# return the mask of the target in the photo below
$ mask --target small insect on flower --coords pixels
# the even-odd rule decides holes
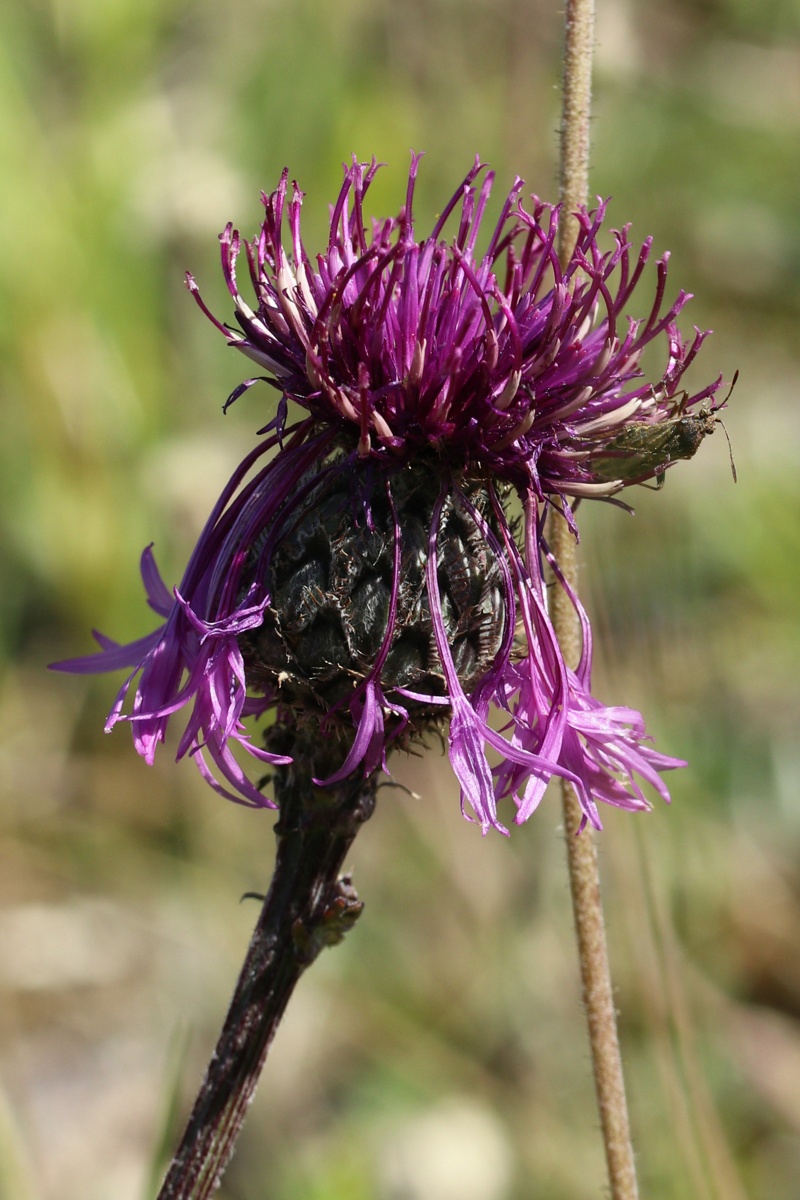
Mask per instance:
[[[653,424],[645,423],[630,426],[608,444],[605,454],[594,460],[595,472],[609,480],[620,478],[626,485],[654,477],[657,489],[664,486],[666,467],[675,461],[692,459],[705,438],[713,432],[718,424],[722,427],[728,442],[732,475],[735,483],[737,477],[730,438],[719,412],[726,405],[738,378],[738,370],[723,401],[716,405],[703,404],[695,414],[684,410],[689,395],[684,392],[677,407],[677,415]]]
[[[553,775],[573,783],[588,821],[599,828],[598,801],[638,811],[651,807],[643,783],[668,800],[661,772],[683,764],[652,749],[638,711],[600,703],[591,692],[592,644],[588,616],[562,578],[543,535],[551,507],[577,537],[574,499],[611,496],[629,484],[661,479],[674,462],[691,457],[719,420],[713,401],[721,377],[690,396],[680,385],[707,334],[683,338],[676,322],[690,295],[681,291],[665,309],[668,255],[655,262],[652,295],[640,320],[629,316],[632,299],[650,263],[652,240],[634,246],[627,227],[611,231],[608,250],[600,247],[607,204],[576,213],[580,231],[572,257],[563,268],[555,251],[561,213],[514,182],[483,251],[476,250],[495,176],[477,159],[427,234],[419,234],[413,209],[419,156],[414,155],[398,216],[367,222],[364,203],[378,164],[352,161],[331,212],[328,244],[312,258],[301,239],[302,192],[285,171],[275,192],[263,196],[264,223],[249,244],[229,225],[221,236],[222,265],[237,324],[226,325],[208,310],[191,275],[188,289],[230,346],[260,367],[280,394],[277,410],[226,485],[196,545],[180,587],[167,589],[147,548],[140,567],[150,604],[165,620],[151,635],[125,647],[97,634],[102,653],[58,665],[77,672],[130,669],[106,724],[131,721],[136,748],[150,763],[176,712],[189,712],[177,755],[190,754],[211,786],[241,803],[275,806],[232,751],[278,766],[292,762],[287,728],[309,727],[312,739],[331,746],[329,783],[386,768],[388,752],[449,722],[449,753],[468,817],[506,833],[497,805],[512,801],[517,824],[532,815]],[[546,562],[576,610],[584,636],[581,659],[574,669],[566,664],[549,618]],[[640,364],[646,347],[661,349],[662,372],[648,381]],[[265,715],[272,723],[266,750],[253,741],[248,722]],[[242,254],[255,296],[254,308],[241,295],[237,270]],[[249,377],[231,395],[225,409],[258,381]]]

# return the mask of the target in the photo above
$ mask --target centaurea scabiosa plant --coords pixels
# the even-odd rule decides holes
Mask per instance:
[[[302,192],[283,175],[252,244],[228,226],[221,238],[223,271],[233,303],[236,327],[211,314],[190,275],[189,291],[229,344],[263,369],[280,396],[254,447],[235,471],[210,515],[179,586],[169,593],[148,547],[141,560],[148,601],[165,623],[126,647],[97,634],[102,653],[59,665],[77,672],[129,669],[106,726],[129,720],[137,750],[150,762],[179,709],[188,713],[177,754],[189,754],[217,791],[246,805],[279,809],[275,870],[219,1042],[158,1200],[202,1200],[213,1192],[228,1160],[270,1043],[296,981],[322,947],[340,940],[362,908],[341,865],[361,822],[369,816],[389,753],[448,723],[449,751],[466,815],[482,827],[506,833],[504,804],[518,824],[532,815],[554,775],[575,787],[584,823],[600,827],[599,802],[639,811],[650,806],[643,785],[669,799],[660,773],[682,763],[652,749],[638,711],[604,704],[592,694],[590,622],[544,535],[549,512],[577,539],[576,501],[611,497],[628,485],[661,479],[676,460],[691,456],[713,425],[719,378],[692,395],[681,384],[706,335],[697,330],[685,341],[676,323],[689,295],[666,301],[667,255],[655,262],[653,293],[638,318],[628,313],[651,259],[651,241],[632,245],[627,229],[606,231],[606,204],[578,212],[579,237],[566,262],[556,252],[562,212],[513,185],[491,230],[484,220],[494,177],[477,159],[425,238],[415,230],[413,206],[419,156],[412,157],[404,206],[396,218],[367,223],[364,203],[378,164],[351,163],[331,213],[328,246],[312,260],[301,237]],[[583,636],[579,662],[567,664],[550,617],[553,587],[571,604]],[[662,360],[655,379],[643,374],[642,356],[649,347]],[[247,271],[254,298],[244,299],[238,277]],[[249,377],[232,393],[228,405],[258,381]],[[251,726],[265,716],[263,739]]]
[[[544,519],[554,500],[576,537],[574,498],[607,498],[627,485],[661,478],[673,462],[692,453],[709,424],[718,379],[689,396],[681,381],[706,336],[697,329],[687,342],[675,323],[689,296],[683,291],[665,305],[668,255],[655,262],[653,291],[638,319],[628,313],[651,257],[651,240],[633,246],[626,229],[606,231],[606,204],[579,214],[580,234],[568,265],[560,267],[555,248],[560,212],[514,183],[485,246],[478,249],[494,175],[477,160],[426,237],[415,229],[413,204],[419,157],[414,156],[403,207],[396,218],[367,223],[364,202],[378,165],[352,162],[332,210],[327,248],[312,260],[300,236],[303,195],[284,172],[277,190],[264,198],[265,217],[258,237],[246,244],[230,224],[221,236],[222,264],[237,325],[225,325],[209,312],[191,275],[188,288],[230,345],[263,369],[281,396],[254,449],[237,468],[207,521],[180,585],[169,593],[147,548],[141,566],[148,601],[165,623],[142,640],[123,647],[97,634],[102,653],[60,665],[80,673],[132,667],[107,722],[131,721],[136,748],[149,763],[179,709],[189,713],[177,755],[190,754],[207,780],[225,795],[250,805],[275,805],[232,752],[237,745],[259,764],[286,765],[293,752],[260,745],[245,720],[273,712],[279,725],[301,714],[333,748],[323,786],[386,769],[388,751],[448,719],[450,756],[466,814],[486,829],[507,832],[498,805],[511,797],[517,824],[532,815],[553,775],[570,780],[580,798],[585,820],[599,828],[598,801],[634,810],[648,808],[643,783],[668,800],[660,772],[682,763],[651,748],[639,712],[599,701],[591,691],[592,641],[587,615],[563,579],[544,539]],[[576,668],[567,667],[553,631],[542,569],[547,561],[580,615],[584,649]],[[646,379],[640,361],[648,346],[661,353],[660,375]],[[255,297],[248,302],[239,288],[243,264]],[[681,420],[698,434],[692,443],[677,435]],[[257,381],[249,377],[228,403]]]

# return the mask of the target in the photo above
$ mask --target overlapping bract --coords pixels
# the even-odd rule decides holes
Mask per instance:
[[[419,158],[413,157],[404,207],[397,218],[365,226],[364,198],[377,167],[353,162],[332,212],[328,248],[312,262],[299,233],[302,195],[284,173],[277,191],[264,197],[265,217],[259,237],[244,246],[256,300],[251,308],[241,296],[236,274],[243,243],[230,225],[221,237],[223,266],[239,328],[224,326],[207,310],[190,276],[189,288],[230,344],[267,370],[281,394],[276,417],[261,431],[261,441],[233,475],[198,541],[182,583],[170,597],[146,549],[141,568],[150,604],[167,622],[149,637],[124,648],[99,636],[102,654],[59,665],[82,672],[132,667],[107,723],[131,720],[137,749],[149,762],[177,709],[192,706],[177,756],[191,752],[207,779],[224,794],[249,804],[270,805],[231,752],[237,742],[257,759],[274,764],[288,761],[253,744],[243,720],[281,705],[279,684],[254,696],[248,686],[240,638],[261,625],[270,603],[270,553],[305,492],[326,472],[364,472],[384,481],[399,541],[403,515],[392,504],[392,478],[410,464],[428,461],[441,482],[429,536],[426,585],[445,694],[425,698],[450,718],[450,754],[467,816],[504,832],[497,802],[513,796],[517,822],[528,819],[552,775],[568,778],[577,789],[587,820],[599,827],[598,801],[632,809],[649,808],[641,781],[669,799],[659,772],[683,764],[652,749],[637,711],[603,705],[591,695],[591,634],[585,612],[567,587],[584,631],[581,661],[574,670],[566,666],[549,618],[542,570],[547,560],[564,588],[543,536],[544,518],[554,495],[574,530],[568,497],[608,496],[626,484],[660,476],[671,462],[642,454],[614,476],[627,430],[655,428],[695,409],[719,389],[719,378],[691,397],[680,391],[681,379],[706,334],[684,341],[675,320],[689,297],[683,291],[663,313],[668,256],[656,262],[655,296],[645,319],[631,320],[626,309],[650,256],[651,242],[633,249],[625,231],[610,233],[611,250],[599,247],[606,205],[579,215],[580,235],[567,269],[560,269],[555,249],[559,211],[534,199],[529,210],[521,203],[522,181],[516,180],[483,252],[477,243],[493,179],[477,161],[426,239],[415,233],[412,206]],[[467,695],[456,670],[438,595],[439,515],[447,497],[470,514],[503,571],[506,637],[491,667]],[[387,745],[404,729],[420,696],[382,683],[381,672],[393,637],[399,565],[396,554],[392,602],[381,651],[348,700],[353,736],[335,780],[353,771],[385,768]],[[663,348],[664,370],[654,382],[643,379],[641,352],[654,341]],[[462,484],[483,483],[492,520],[476,510]],[[522,505],[522,528],[513,530],[507,510],[510,491]],[[289,428],[288,401],[306,412]],[[442,238],[450,217],[458,227],[451,242]],[[489,716],[495,708],[505,715],[500,732]],[[122,707],[138,675],[131,713]],[[369,520],[368,505],[353,520]],[[248,378],[231,400],[256,381]]]

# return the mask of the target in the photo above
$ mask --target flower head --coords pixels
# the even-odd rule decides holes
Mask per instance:
[[[721,379],[689,396],[680,385],[706,334],[684,341],[675,322],[689,295],[665,307],[667,255],[656,262],[655,295],[643,320],[630,318],[627,308],[651,255],[651,241],[632,247],[626,229],[611,232],[608,250],[599,246],[606,205],[578,214],[581,234],[564,270],[554,251],[560,210],[535,198],[527,208],[517,179],[483,250],[477,245],[494,177],[477,160],[426,238],[414,229],[413,200],[419,157],[413,157],[404,207],[396,218],[366,224],[363,202],[378,165],[352,162],[331,214],[328,247],[312,261],[301,238],[302,194],[285,171],[276,192],[264,197],[265,219],[253,243],[244,243],[230,225],[221,236],[222,264],[239,328],[227,327],[208,311],[191,276],[188,287],[229,344],[263,368],[281,394],[276,413],[227,485],[197,543],[181,585],[170,595],[147,548],[141,568],[149,602],[166,622],[149,637],[124,647],[97,635],[103,653],[59,666],[83,672],[132,667],[107,722],[131,720],[136,748],[149,762],[178,708],[190,709],[177,756],[191,752],[204,775],[222,793],[249,804],[271,805],[231,752],[234,743],[268,764],[289,759],[254,743],[243,721],[272,709],[301,711],[341,744],[341,767],[326,782],[385,767],[387,749],[448,716],[450,756],[468,816],[505,832],[496,804],[513,796],[518,823],[532,814],[553,774],[573,782],[588,821],[599,827],[598,800],[631,809],[648,808],[642,780],[669,799],[660,771],[683,764],[652,749],[637,711],[604,705],[591,694],[591,633],[585,612],[562,578],[544,539],[544,517],[554,501],[577,534],[569,497],[607,497],[630,484],[660,478],[676,460],[690,457],[714,422],[712,401]],[[547,561],[582,621],[583,651],[577,668],[567,667],[552,629],[543,574]],[[639,363],[651,343],[662,349],[663,373],[648,382]],[[255,300],[251,307],[241,295],[237,275],[244,251]],[[257,381],[249,378],[231,395],[229,404]],[[493,708],[505,716],[501,731],[489,719]],[[448,242],[443,231],[451,217],[457,231]],[[131,712],[122,707],[137,678]],[[290,401],[302,411],[290,422]]]

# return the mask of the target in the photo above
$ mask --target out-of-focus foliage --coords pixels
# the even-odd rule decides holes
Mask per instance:
[[[343,160],[354,153],[388,162],[372,193],[377,215],[399,208],[410,147],[426,150],[417,211],[433,215],[478,151],[497,168],[503,189],[518,171],[541,196],[554,197],[561,11],[541,0],[449,0],[213,3],[209,0],[36,0],[3,7],[0,23],[1,405],[0,459],[2,819],[0,845],[0,1195],[19,1200],[139,1200],[160,1138],[177,1069],[187,1100],[214,1039],[256,912],[239,895],[268,881],[273,818],[228,806],[203,787],[190,764],[141,764],[123,731],[100,733],[117,682],[48,676],[45,662],[88,650],[92,625],[122,640],[150,630],[135,563],[153,540],[166,578],[176,581],[213,499],[270,411],[270,392],[254,390],[223,419],[219,407],[246,367],[201,318],[182,285],[190,267],[216,311],[227,310],[214,239],[229,218],[248,235],[259,225],[258,189],[272,189],[285,163],[307,192],[306,227],[321,238]],[[672,252],[671,282],[698,294],[686,317],[715,330],[699,373],[741,373],[727,420],[741,483],[734,489],[721,430],[655,494],[641,490],[635,520],[614,507],[582,505],[584,592],[598,633],[598,695],[642,708],[662,748],[692,760],[674,779],[674,806],[642,820],[610,813],[602,845],[616,979],[643,1194],[665,1200],[795,1197],[800,1170],[800,755],[798,751],[800,500],[797,333],[800,303],[800,55],[797,6],[787,0],[659,4],[599,0],[592,190],[613,197],[611,214]],[[351,856],[366,915],[341,949],[325,955],[299,986],[223,1193],[230,1200],[428,1200],[588,1200],[602,1194],[603,1169],[584,1043],[556,796],[507,843],[463,823],[449,773],[433,746],[429,756],[393,765],[421,799],[388,789]],[[180,1071],[173,1059],[188,1027],[188,1059]]]

